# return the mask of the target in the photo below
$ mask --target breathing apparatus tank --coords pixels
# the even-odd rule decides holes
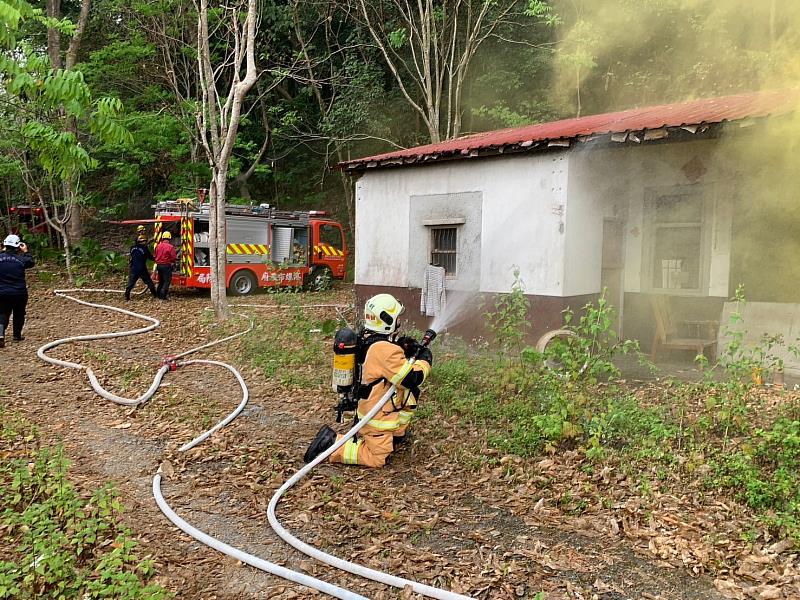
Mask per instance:
[[[352,387],[354,381],[354,377],[359,338],[355,331],[349,328],[344,328],[335,333],[333,352],[332,386],[334,391],[338,393],[344,393]]]

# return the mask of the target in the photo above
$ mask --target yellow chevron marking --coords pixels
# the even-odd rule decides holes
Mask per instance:
[[[316,245],[315,244],[314,248],[313,248],[315,253],[318,253],[320,251],[320,247]]]
[[[226,253],[231,254],[247,255],[254,254],[270,254],[269,245],[259,244],[227,244]]]

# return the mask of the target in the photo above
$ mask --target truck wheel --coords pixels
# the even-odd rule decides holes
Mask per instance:
[[[248,295],[254,292],[258,285],[256,277],[251,271],[245,269],[236,272],[231,279],[229,289],[231,295],[237,296]]]
[[[332,285],[332,281],[333,279],[331,271],[328,267],[314,267],[308,276],[306,286],[309,291],[321,291],[329,289]]]

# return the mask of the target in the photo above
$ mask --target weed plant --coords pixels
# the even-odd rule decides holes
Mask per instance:
[[[752,374],[783,366],[775,355],[782,342],[778,336],[763,336],[757,346],[745,346],[740,310],[736,310],[729,325],[731,342],[721,355],[718,366],[707,368],[701,382],[664,381],[644,389],[634,389],[619,380],[613,356],[638,350],[633,342],[617,339],[613,331],[614,316],[604,299],[583,309],[578,317],[567,311],[564,326],[575,335],[543,355],[524,345],[518,333],[526,330],[527,308],[519,285],[495,303],[496,314],[487,314],[488,323],[498,337],[502,350],[452,352],[436,364],[428,390],[430,403],[423,405],[417,416],[422,418],[438,413],[449,419],[457,416],[467,428],[484,432],[484,443],[477,442],[475,453],[485,444],[507,454],[529,457],[573,449],[584,455],[584,470],[591,472],[595,463],[613,464],[638,485],[639,494],[650,495],[666,481],[699,484],[707,490],[729,495],[752,509],[772,536],[790,536],[800,548],[800,403],[787,400],[779,412],[764,410],[763,393]],[[734,299],[741,304],[745,299],[740,287]],[[547,359],[553,359],[558,368],[545,368]],[[579,498],[570,498],[570,510],[579,505]],[[481,465],[464,455],[465,464]]]
[[[338,327],[344,325],[334,319],[318,320],[311,313],[303,309],[297,295],[289,292],[275,294],[281,306],[287,306],[264,318],[260,318],[254,332],[244,338],[245,352],[250,361],[263,372],[264,377],[277,380],[283,386],[292,388],[309,389],[319,388],[329,377],[328,359],[333,336]]]
[[[173,596],[159,586],[149,582],[154,574],[152,561],[139,559],[136,554],[137,544],[121,521],[122,506],[114,489],[108,485],[83,498],[67,478],[67,462],[60,448],[36,448],[36,430],[19,417],[2,413],[2,442],[15,450],[0,459],[0,495],[4,500],[0,518],[0,598],[28,599],[37,598],[72,599],[106,598],[125,599],[161,599]]]

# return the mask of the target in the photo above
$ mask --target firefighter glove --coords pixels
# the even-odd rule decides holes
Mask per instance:
[[[403,336],[398,338],[396,342],[403,350],[406,358],[411,358],[416,352],[420,345],[415,339],[409,336]]]
[[[431,367],[433,366],[433,359],[431,350],[427,347],[422,347],[422,348],[418,355],[418,359],[428,362]]]

